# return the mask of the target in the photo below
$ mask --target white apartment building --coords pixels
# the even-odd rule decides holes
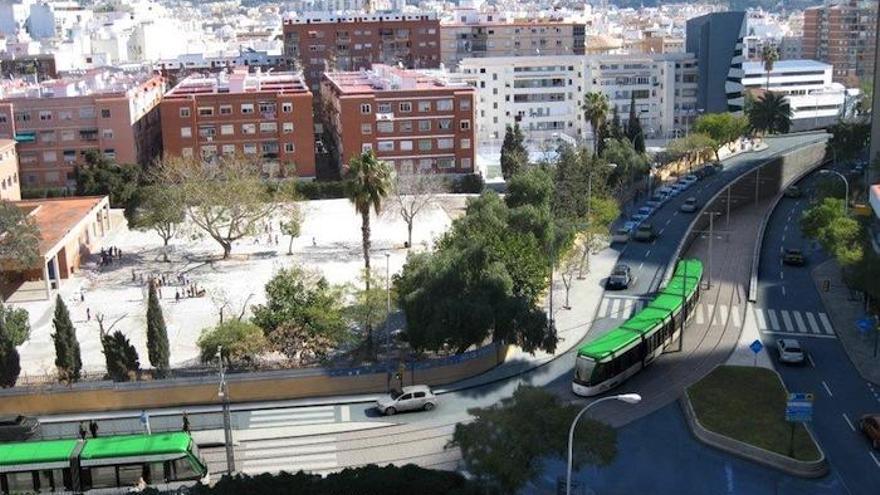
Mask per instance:
[[[798,131],[823,127],[837,120],[847,101],[847,89],[840,83],[832,82],[833,66],[822,62],[802,59],[777,61],[769,75],[769,81],[762,62],[743,62],[744,77],[742,83],[746,90],[759,91],[767,90],[786,94],[792,113],[792,130]]]
[[[485,145],[499,145],[503,139],[506,126],[518,123],[528,141],[537,144],[561,139],[570,142],[584,142],[592,139],[592,131],[583,118],[581,103],[588,92],[596,91],[604,93],[618,112],[623,126],[628,121],[631,98],[635,93],[637,110],[646,139],[672,138],[686,133],[696,115],[697,69],[695,59],[690,55],[681,53],[657,54],[532,57],[504,57],[470,58],[461,61],[457,72],[445,74],[447,78],[465,82],[477,88],[476,121],[476,138]]]

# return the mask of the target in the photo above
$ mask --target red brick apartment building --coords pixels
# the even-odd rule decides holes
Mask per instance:
[[[804,15],[802,50],[802,58],[817,60],[833,65],[833,80],[851,87],[858,87],[861,81],[869,81],[873,78],[876,28],[878,8],[876,1],[848,0],[837,3],[805,8]]]
[[[267,73],[260,72],[248,73],[246,67],[230,73],[188,76],[167,93],[161,104],[163,142],[166,155],[200,156],[207,161],[220,154],[258,155],[264,160],[266,172],[272,175],[285,175],[290,166],[295,166],[298,177],[315,177],[315,153],[312,96],[299,74],[287,72]]]
[[[475,89],[464,83],[453,83],[437,77],[414,70],[406,70],[376,63],[370,71],[326,73],[322,85],[322,97],[330,104],[332,128],[343,164],[368,149],[372,149],[378,157],[393,164],[401,172],[431,172],[457,174],[473,172],[475,156]]]
[[[406,68],[438,68],[440,63],[440,22],[436,14],[363,14],[347,16],[320,14],[308,14],[304,17],[292,16],[283,20],[284,52],[289,64],[299,64],[312,91],[317,92],[321,81],[321,75],[326,71],[353,71],[370,68],[372,64],[402,65]]]
[[[87,151],[96,150],[119,163],[139,163],[145,166],[161,154],[162,144],[158,106],[165,89],[164,79],[151,73],[141,72],[134,73],[118,70],[97,70],[38,83],[20,79],[0,81],[0,138],[17,141],[22,188],[47,187],[69,187],[75,184],[74,167],[82,162]]]
[[[17,201],[21,199],[20,192],[20,184],[18,172],[18,162],[14,140],[2,139],[0,142],[0,200],[13,201]]]

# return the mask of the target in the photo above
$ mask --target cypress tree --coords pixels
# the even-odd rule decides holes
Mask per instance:
[[[76,337],[76,331],[71,321],[68,309],[59,295],[56,299],[56,303],[53,320],[55,331],[52,335],[56,353],[55,363],[60,380],[69,383],[78,381],[81,375],[82,364],[79,344]]]
[[[159,376],[163,376],[169,368],[169,345],[165,323],[155,286],[151,284],[149,290],[147,316],[147,343],[148,355],[150,363],[158,372]]]
[[[608,137],[615,139],[622,139],[624,135],[617,106],[613,106],[613,111],[611,123],[609,132],[610,136]]]
[[[0,387],[5,388],[14,386],[20,373],[20,357],[11,339],[7,333],[2,319],[0,319]]]
[[[101,341],[105,358],[108,375],[115,381],[128,381],[140,370],[140,364],[136,349],[131,344],[127,337],[119,331],[117,331],[109,335],[102,335]]]
[[[637,114],[635,106],[635,100],[634,93],[632,93],[630,105],[629,118],[627,125],[626,136],[630,141],[637,152],[641,153],[645,153],[645,145],[644,134],[642,130],[640,120]]]

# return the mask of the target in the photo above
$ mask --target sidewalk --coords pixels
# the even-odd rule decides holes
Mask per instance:
[[[856,321],[865,315],[864,303],[860,296],[856,298],[843,281],[841,269],[835,260],[828,260],[818,266],[812,271],[812,275],[825,309],[828,314],[835,332],[848,356],[864,379],[880,386],[880,356],[874,358],[874,335],[861,335],[856,325]],[[830,287],[828,292],[823,291],[823,285],[825,281],[830,281]]]

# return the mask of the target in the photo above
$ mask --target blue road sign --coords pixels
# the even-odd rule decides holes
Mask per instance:
[[[857,320],[856,321],[856,325],[861,333],[867,333],[875,328],[875,322],[873,317],[867,315]]]
[[[761,341],[756,339],[756,340],[752,342],[749,346],[753,353],[757,354],[760,353],[764,346]]]
[[[785,411],[786,421],[791,422],[808,422],[812,420],[813,406],[814,395],[810,393],[789,393]]]

